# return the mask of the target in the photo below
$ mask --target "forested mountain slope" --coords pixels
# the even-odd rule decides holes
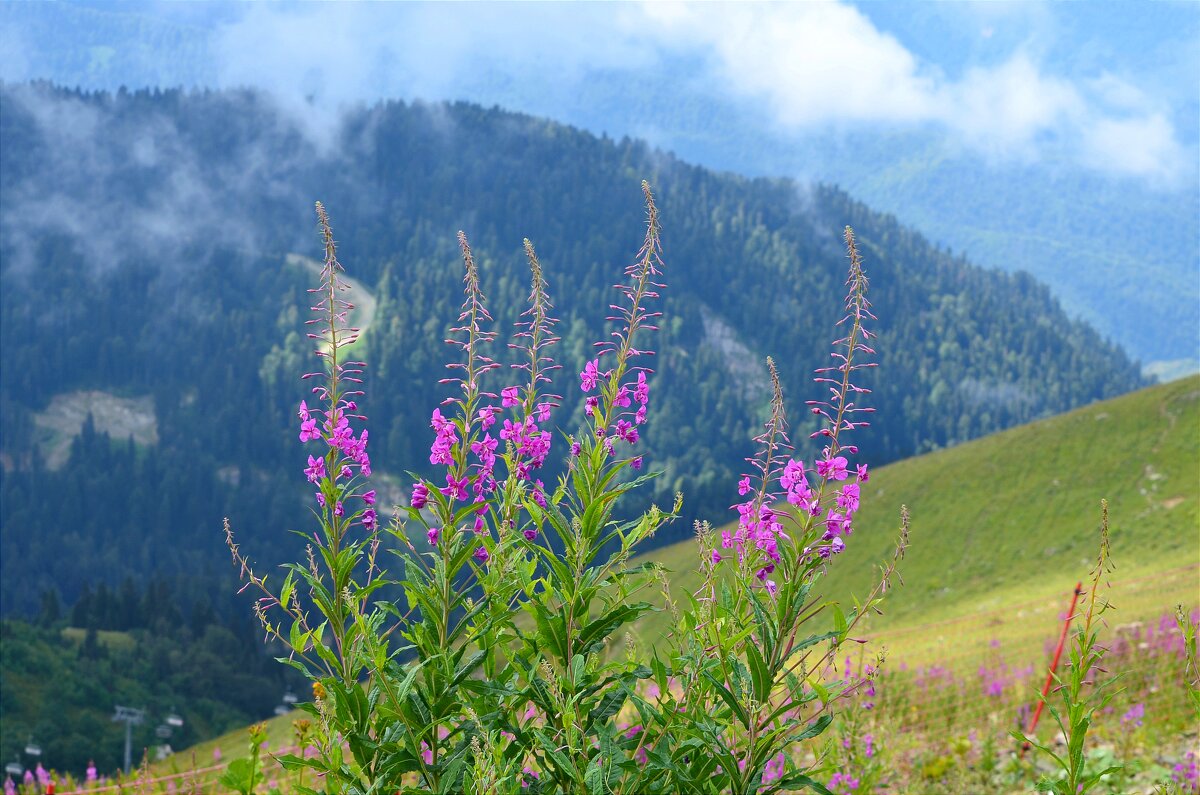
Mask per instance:
[[[510,328],[528,289],[522,237],[537,245],[561,322],[560,428],[573,431],[582,403],[575,375],[601,334],[612,283],[640,244],[642,218],[638,180],[654,184],[663,220],[667,283],[650,422],[643,444],[648,466],[665,471],[652,497],[662,503],[682,489],[688,516],[719,516],[766,403],[764,356],[776,357],[788,396],[808,397],[810,369],[825,364],[840,305],[845,262],[839,238],[843,225],[854,225],[862,244],[876,308],[880,368],[870,375],[876,424],[858,440],[878,464],[938,448],[1141,386],[1136,365],[1087,326],[1070,319],[1032,276],[976,268],[829,186],[806,190],[787,180],[747,179],[691,166],[635,141],[600,138],[562,125],[476,106],[384,103],[328,119],[284,115],[264,96],[248,92],[82,94],[42,85],[0,87],[0,214],[3,491],[0,594],[4,612],[31,612],[44,589],[58,589],[69,602],[82,582],[185,570],[228,580],[219,520],[228,514],[269,563],[296,557],[300,542],[284,532],[305,522],[301,454],[292,425],[308,359],[303,333],[309,275],[289,254],[318,254],[310,207],[320,198],[331,211],[343,263],[377,300],[365,347],[372,455],[378,471],[422,470],[428,460],[428,415],[441,398],[446,333],[460,299],[460,265],[453,235],[461,228],[470,236],[500,330]],[[138,445],[86,422],[64,465],[51,472],[42,459],[36,419],[58,394],[99,390],[153,406],[157,442]]]
[[[255,36],[294,48],[314,7],[263,9],[223,3],[180,6],[62,3],[0,3],[0,27],[8,30],[9,59],[0,59],[0,77],[40,77],[94,89],[153,86],[267,85],[299,95],[460,99],[551,117],[593,131],[644,137],[692,162],[753,175],[785,175],[838,184],[855,196],[983,265],[1028,271],[1049,285],[1071,315],[1079,315],[1156,371],[1196,371],[1200,314],[1200,177],[1194,153],[1169,180],[1132,177],[1083,163],[1086,153],[1074,136],[1040,138],[1031,149],[980,151],[941,126],[868,122],[794,127],[780,121],[773,103],[760,96],[736,96],[708,58],[694,51],[645,47],[623,62],[592,67],[554,48],[532,60],[496,53],[475,14],[463,13],[453,57],[421,57],[439,35],[422,12],[375,9],[376,34],[324,42],[313,69],[249,70],[257,55],[229,48]],[[1194,152],[1200,96],[1195,87],[1194,45],[1199,17],[1191,4],[1113,2],[1081,10],[1070,5],[1028,7],[979,32],[956,5],[909,3],[854,3],[880,30],[894,33],[923,62],[942,65],[950,79],[973,67],[989,67],[1007,45],[1057,74],[1100,85],[1128,83],[1126,96],[1189,87],[1156,99],[1186,150]],[[1055,47],[1018,21],[1027,11],[1063,39]],[[505,21],[542,19],[542,9],[507,9]],[[334,67],[339,55],[371,71],[369,76]],[[452,22],[456,13],[443,9],[439,17]],[[572,68],[553,69],[556,56]],[[1154,136],[1148,129],[1144,145],[1151,149]],[[609,43],[617,53],[628,39]],[[309,63],[301,55],[287,64]]]

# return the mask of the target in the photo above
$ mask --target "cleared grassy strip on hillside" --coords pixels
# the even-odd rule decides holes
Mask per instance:
[[[873,632],[994,610],[1065,592],[1088,573],[1098,545],[1099,499],[1109,499],[1114,559],[1121,579],[1200,562],[1200,377],[1194,376],[1079,409],[1073,412],[872,471],[846,552],[836,559],[825,582],[825,593],[842,598],[865,595],[874,582],[874,568],[891,552],[900,504],[909,504],[912,518],[912,544],[900,570],[906,584],[889,595],[883,616],[874,618],[869,630]],[[697,587],[695,544],[682,542],[646,554],[670,569],[676,590]],[[639,641],[652,644],[661,639],[669,624],[662,612],[649,615],[639,627]],[[1195,576],[1179,588],[1194,601],[1200,583]]]

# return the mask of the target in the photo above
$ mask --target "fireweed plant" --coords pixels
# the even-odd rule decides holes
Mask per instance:
[[[868,424],[862,416],[871,412],[856,401],[870,390],[853,383],[854,373],[874,366],[867,321],[874,319],[867,296],[868,283],[852,231],[846,228],[845,239],[850,263],[841,337],[834,342],[833,365],[816,370],[816,381],[828,397],[806,403],[822,423],[811,436],[825,444],[819,458],[808,464],[792,455],[782,391],[774,362],[767,360],[773,391],[769,417],[756,441],[758,452],[737,485],[737,526],[717,536],[707,523],[696,524],[703,584],[681,611],[669,601],[674,621],[669,666],[655,655],[651,664],[658,697],[633,699],[643,725],[638,744],[648,762],[634,773],[635,791],[658,789],[667,792],[772,792],[807,788],[828,792],[812,775],[821,765],[800,768],[792,751],[797,743],[816,738],[831,724],[833,704],[870,685],[871,677],[839,680],[825,675],[855,625],[878,604],[890,584],[908,542],[907,510],[902,511],[900,540],[874,591],[848,615],[837,605],[815,596],[812,590],[835,556],[845,548],[868,476],[868,465],[849,463],[858,447],[846,444],[846,434]],[[828,615],[823,628],[813,628],[822,613]],[[781,496],[790,509],[779,508]]]
[[[1037,784],[1038,791],[1069,795],[1088,792],[1101,783],[1102,777],[1122,770],[1121,764],[1094,771],[1088,768],[1087,738],[1095,716],[1106,708],[1119,691],[1113,689],[1121,675],[1108,676],[1101,666],[1106,649],[1098,643],[1100,618],[1111,606],[1106,600],[1098,600],[1101,581],[1112,569],[1109,540],[1108,505],[1106,500],[1101,500],[1101,539],[1100,550],[1092,573],[1088,602],[1083,625],[1074,635],[1067,672],[1061,677],[1053,673],[1056,699],[1046,701],[1047,709],[1065,740],[1065,748],[1057,751],[1016,730],[1012,735],[1050,758],[1060,771],[1057,778],[1043,777]]]
[[[359,331],[347,323],[351,306],[326,211],[316,204],[325,257],[310,324],[321,369],[304,377],[318,382],[297,412],[318,529],[307,538],[307,561],[289,565],[279,587],[254,571],[226,524],[227,541],[248,587],[261,593],[254,608],[268,636],[285,644],[289,663],[312,680],[313,701],[301,706],[313,718],[305,753],[280,758],[285,767],[316,774],[303,792],[627,793],[829,791],[809,775],[820,763],[797,767],[795,745],[819,736],[830,723],[832,707],[871,680],[828,681],[825,675],[856,623],[884,595],[908,540],[905,515],[896,554],[869,599],[848,614],[812,595],[813,587],[847,541],[869,471],[843,436],[866,423],[856,398],[870,392],[850,379],[870,364],[868,287],[852,232],[845,230],[850,262],[843,336],[834,343],[833,364],[816,372],[827,399],[809,402],[824,449],[812,463],[792,457],[778,375],[768,359],[775,397],[748,474],[737,484],[739,525],[716,540],[708,524],[698,525],[704,586],[679,609],[657,564],[633,562],[637,546],[678,515],[683,498],[632,517],[621,513],[622,497],[656,475],[643,472],[638,445],[651,402],[648,334],[655,331],[663,279],[658,212],[648,184],[642,184],[648,217],[643,245],[624,275],[609,317],[613,328],[569,387],[584,394],[584,417],[572,434],[550,424],[563,399],[553,391],[555,321],[546,279],[532,244],[524,241],[531,274],[530,298],[508,345],[515,362],[506,368],[495,358],[496,333],[469,243],[459,232],[465,298],[450,337],[448,396],[430,415],[432,478],[415,476],[407,504],[383,524],[378,516],[361,401],[363,364],[350,358]],[[625,629],[653,607],[643,594],[662,588],[675,626],[663,654],[641,655]],[[564,458],[563,474],[550,483],[541,474],[551,451]],[[396,576],[386,572],[380,550],[397,557]]]

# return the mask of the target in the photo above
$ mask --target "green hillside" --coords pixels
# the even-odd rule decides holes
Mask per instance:
[[[846,552],[837,558],[825,582],[830,596],[864,595],[873,585],[874,564],[891,554],[901,503],[910,506],[913,541],[900,570],[906,584],[889,595],[884,616],[875,618],[870,631],[889,630],[1056,597],[1086,575],[1097,550],[1100,498],[1109,500],[1116,583],[1170,570],[1169,588],[1154,601],[1139,600],[1147,617],[1179,601],[1195,603],[1198,591],[1196,567],[1200,560],[1200,375],[1146,389],[951,448],[900,462],[872,471]],[[694,544],[688,540],[646,554],[670,568],[675,589],[694,585]],[[654,643],[666,629],[665,613],[650,615],[640,631],[644,642]],[[1131,607],[1119,620],[1136,618]]]

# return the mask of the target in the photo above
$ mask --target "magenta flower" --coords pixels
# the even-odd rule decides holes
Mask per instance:
[[[837,505],[850,514],[856,512],[860,505],[860,486],[856,483],[847,483],[842,489],[837,498]]]
[[[376,502],[376,490],[373,489],[366,492],[361,496],[365,504],[370,505],[374,505]]]
[[[485,564],[489,559],[489,554],[486,548],[481,545],[475,552],[473,556],[480,564]]]
[[[317,458],[310,455],[308,458],[308,467],[304,471],[309,481],[315,483],[326,476],[325,461],[323,458]]]
[[[580,374],[582,392],[589,392],[596,388],[599,373],[597,360],[590,360],[585,366],[584,370]]]
[[[428,488],[424,482],[418,482],[413,484],[410,502],[411,507],[417,509],[424,508],[428,502],[429,494]]]
[[[634,399],[644,407],[648,402],[649,388],[644,371],[638,371],[638,380],[634,390]]]
[[[847,461],[844,457],[838,456],[836,457],[819,460],[816,464],[817,471],[819,476],[827,480],[840,481],[846,479],[847,475]]]
[[[319,438],[320,434],[317,428],[317,421],[313,418],[307,418],[302,421],[299,436],[299,441],[303,443]]]
[[[737,488],[739,496],[744,496],[749,493],[751,489],[751,485],[749,476],[743,476],[741,480],[738,483]]]
[[[361,519],[363,525],[369,530],[374,528],[377,523],[377,519],[376,510],[369,508],[364,510]]]
[[[869,480],[868,471],[868,464],[860,464],[856,466],[857,478],[860,482],[866,482]]]
[[[827,530],[824,535],[826,540],[842,535],[849,523],[845,516],[831,509],[830,509],[826,516],[825,522]]]
[[[518,395],[519,391],[517,386],[510,386],[501,390],[502,406],[505,408],[519,406],[521,402]]]
[[[427,532],[428,543],[433,546],[437,546],[440,535],[440,530],[437,528],[430,528]]]
[[[447,486],[439,489],[441,493],[455,500],[465,501],[468,497],[467,487],[468,481],[467,477],[456,479],[451,472],[446,474]]]

